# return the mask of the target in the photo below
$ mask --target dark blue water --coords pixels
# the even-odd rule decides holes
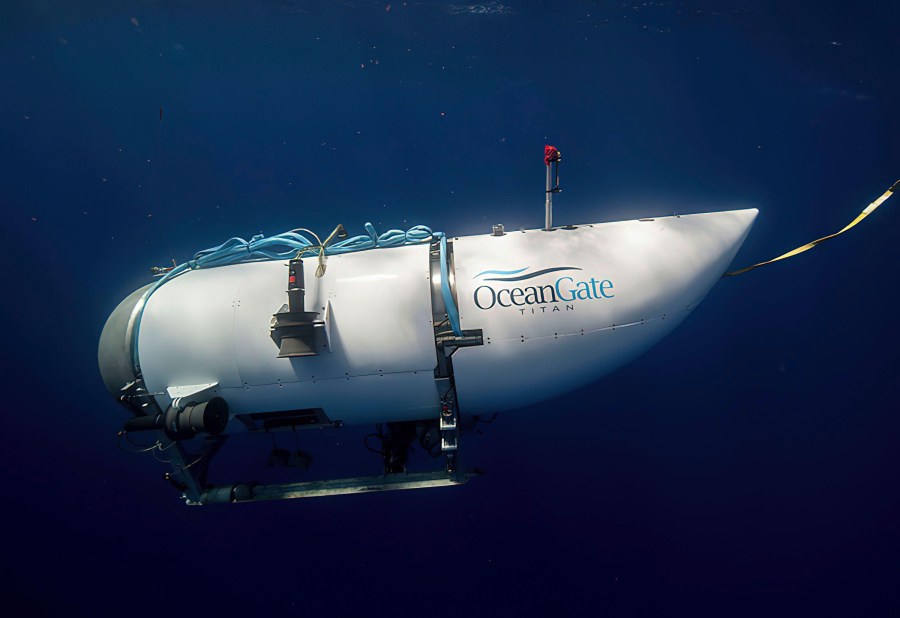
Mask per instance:
[[[889,201],[854,231],[792,260],[721,282],[678,330],[638,361],[580,392],[503,417],[464,444],[468,462],[489,472],[462,488],[188,509],[162,477],[164,465],[117,450],[115,435],[128,415],[105,393],[96,365],[96,344],[105,319],[121,298],[150,279],[147,267],[184,259],[227,238],[306,226],[325,234],[341,221],[356,234],[368,219],[381,230],[421,223],[454,235],[486,232],[495,221],[514,229],[543,224],[544,143],[562,150],[564,192],[555,200],[556,223],[579,223],[753,206],[761,213],[734,266],[764,259],[840,228],[900,176],[898,3],[535,2],[437,3],[401,2],[47,2],[5,2],[0,12],[0,243],[2,248],[3,416],[0,447],[5,532],[0,561],[4,605],[24,615],[302,615],[306,616],[893,615],[900,613],[900,418],[897,406],[900,197]]]

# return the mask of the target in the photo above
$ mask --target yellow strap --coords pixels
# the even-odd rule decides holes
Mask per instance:
[[[867,206],[858,216],[841,230],[837,232],[810,242],[772,259],[762,262],[734,271],[726,272],[724,276],[736,276],[765,265],[795,256],[806,251],[823,242],[833,238],[847,231],[855,226],[891,196],[895,190],[900,189],[900,179],[883,194],[877,199]]]

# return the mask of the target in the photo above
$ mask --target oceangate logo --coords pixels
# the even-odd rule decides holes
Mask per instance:
[[[612,281],[608,279],[597,280],[594,276],[587,280],[575,274],[559,276],[551,283],[509,287],[502,285],[529,280],[555,273],[570,271],[582,271],[580,267],[568,266],[560,266],[541,269],[528,273],[529,267],[513,270],[487,270],[477,274],[473,279],[485,282],[474,290],[474,303],[479,309],[488,310],[497,306],[504,307],[519,307],[520,313],[536,313],[536,307],[543,313],[561,311],[559,304],[563,304],[566,310],[574,310],[575,302],[614,298]],[[494,286],[486,282],[502,284]]]

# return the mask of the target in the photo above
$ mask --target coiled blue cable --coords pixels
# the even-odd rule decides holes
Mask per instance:
[[[291,231],[268,237],[258,233],[248,241],[238,237],[232,237],[220,245],[199,251],[190,260],[175,267],[160,278],[139,300],[137,312],[133,317],[131,344],[133,366],[136,373],[140,372],[137,346],[142,313],[148,299],[164,283],[188,270],[216,267],[247,262],[274,260],[289,260],[309,252],[318,254],[322,248],[297,231]],[[447,263],[446,236],[440,232],[434,233],[428,226],[417,225],[405,231],[393,228],[379,236],[371,222],[365,224],[366,233],[331,244],[324,248],[325,255],[343,254],[376,248],[394,247],[431,241],[439,238],[441,242],[441,278],[442,295],[453,332],[461,336],[458,313],[450,290]]]

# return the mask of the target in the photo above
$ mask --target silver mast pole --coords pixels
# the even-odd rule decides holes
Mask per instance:
[[[552,165],[548,164],[546,171],[546,190],[545,213],[545,227],[544,229],[548,231],[552,229],[552,184],[551,169]]]

